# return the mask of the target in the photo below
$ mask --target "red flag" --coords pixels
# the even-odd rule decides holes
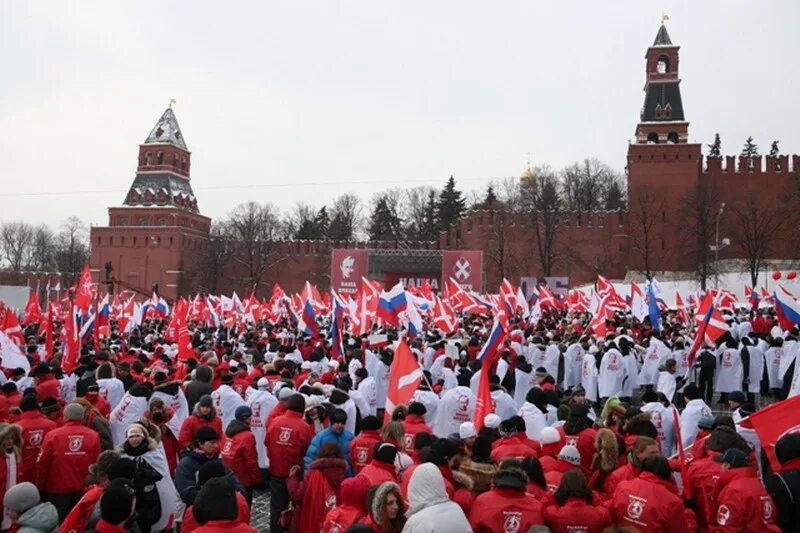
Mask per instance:
[[[688,324],[688,317],[685,305],[680,293],[676,291],[676,306],[678,315],[682,324]]]
[[[454,312],[447,302],[434,295],[434,311],[433,324],[447,335],[451,334],[457,330],[458,326],[458,321]]]
[[[781,466],[775,454],[775,444],[781,437],[790,433],[800,433],[800,420],[797,415],[800,405],[800,395],[796,395],[771,405],[751,415],[740,424],[745,427],[751,427],[755,430],[768,457],[773,471],[780,472]]]
[[[385,424],[392,420],[392,414],[396,406],[408,404],[423,377],[423,371],[410,349],[405,339],[401,340],[395,352],[390,371],[384,417]]]
[[[80,333],[80,329],[77,323],[77,306],[72,305],[66,318],[65,327],[65,338],[63,344],[63,350],[62,367],[65,373],[72,372],[78,365],[78,360],[80,356],[80,348],[81,344]]]
[[[32,290],[29,294],[29,298],[24,311],[23,316],[22,324],[26,326],[32,324],[41,324],[44,319],[40,306],[38,294],[37,292]]]
[[[192,345],[191,337],[188,328],[189,303],[183,298],[177,302],[173,311],[177,338],[178,350],[178,360],[184,362],[195,355]]]
[[[17,316],[14,310],[3,303],[5,302],[0,301],[0,328],[14,343],[21,345],[25,343],[25,339]]]
[[[52,357],[54,345],[54,326],[55,316],[53,310],[57,303],[53,302],[49,302],[47,306],[47,314],[44,331],[45,335],[45,359],[48,360]]]
[[[490,372],[492,368],[499,359],[502,353],[500,350],[491,350],[482,363],[474,419],[474,426],[478,432],[483,426],[485,416],[494,412],[494,403],[491,394],[489,379]]]
[[[73,304],[85,313],[89,308],[95,297],[96,291],[96,286],[93,284],[88,264],[86,264],[81,273],[77,286]]]

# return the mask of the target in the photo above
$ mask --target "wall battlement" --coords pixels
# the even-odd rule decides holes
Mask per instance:
[[[775,175],[783,176],[800,170],[800,155],[795,155],[759,156],[749,159],[742,156],[726,156],[716,157],[704,156],[703,161],[702,173],[707,174],[752,174],[768,176]]]

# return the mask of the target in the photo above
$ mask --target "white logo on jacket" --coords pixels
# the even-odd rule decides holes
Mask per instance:
[[[69,436],[69,441],[68,448],[70,452],[77,452],[81,450],[83,443],[84,436],[80,435],[74,436]]]

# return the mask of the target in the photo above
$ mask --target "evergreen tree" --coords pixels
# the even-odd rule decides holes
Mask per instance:
[[[466,202],[461,192],[455,188],[455,178],[451,175],[444,188],[439,194],[438,200],[436,204],[436,217],[439,224],[439,229],[445,231],[464,216],[466,209]]]
[[[721,157],[721,142],[719,133],[715,133],[715,138],[712,144],[707,145],[709,148],[709,157]]]
[[[747,158],[751,158],[759,156],[758,150],[758,146],[753,142],[752,136],[747,138],[747,139],[742,150],[741,155]]]
[[[377,201],[371,215],[368,229],[368,233],[370,240],[374,241],[395,240],[399,239],[401,234],[402,222],[400,218],[390,207],[385,197],[381,197]]]
[[[299,240],[314,240],[319,238],[317,228],[313,220],[309,219],[303,219],[295,232],[293,238]]]
[[[778,140],[776,140],[772,142],[771,147],[769,154],[771,156],[778,156],[779,154]]]
[[[605,209],[610,210],[625,209],[626,202],[625,201],[624,193],[620,184],[616,179],[610,183],[605,195]]]
[[[436,217],[437,211],[435,191],[431,190],[428,195],[422,227],[420,227],[419,236],[420,240],[425,241],[436,241],[438,238],[438,221]]]
[[[330,224],[330,220],[328,215],[326,206],[322,206],[318,211],[315,217],[314,223],[316,228],[317,236],[318,239],[327,239]]]
[[[481,206],[485,209],[491,209],[497,207],[498,200],[497,196],[492,185],[490,184],[487,189],[485,198]]]

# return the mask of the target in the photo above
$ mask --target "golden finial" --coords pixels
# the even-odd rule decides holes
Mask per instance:
[[[173,106],[177,101],[175,98],[170,98],[169,104],[169,108],[172,108]]]
[[[662,15],[661,22],[663,26],[666,21],[670,20],[670,19],[669,15],[662,11]]]

